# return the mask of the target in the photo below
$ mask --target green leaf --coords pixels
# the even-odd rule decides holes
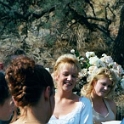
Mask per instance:
[[[76,49],[75,52],[76,57],[79,57],[79,53]]]

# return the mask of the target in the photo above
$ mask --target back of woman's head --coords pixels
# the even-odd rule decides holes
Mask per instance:
[[[0,74],[0,105],[3,105],[6,99],[10,97],[9,88],[8,90],[7,82],[5,80],[5,76],[1,71]]]
[[[9,85],[10,91],[15,100],[17,105],[23,107],[29,105],[31,105],[32,106],[37,104],[39,100],[44,89],[48,86],[50,86],[52,91],[53,86],[53,82],[52,78],[50,74],[43,66],[35,64],[35,61],[32,59],[28,57],[24,56],[20,56],[16,58],[11,62],[11,63],[6,70],[6,79]]]

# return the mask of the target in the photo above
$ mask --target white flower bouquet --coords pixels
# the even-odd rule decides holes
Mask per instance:
[[[103,56],[99,57],[93,52],[86,52],[85,56],[83,57],[84,56],[80,56],[79,52],[73,49],[74,50],[69,51],[77,57],[79,62],[81,66],[81,70],[79,74],[79,78],[80,80],[78,88],[81,88],[86,82],[87,84],[86,80],[89,74],[93,73],[94,71],[95,73],[95,70],[101,67],[106,67],[112,70],[116,73],[118,81],[116,88],[119,88],[117,87],[124,89],[124,70],[121,65],[120,65],[113,61],[112,57],[110,56],[105,55],[107,54],[103,54],[101,55]]]

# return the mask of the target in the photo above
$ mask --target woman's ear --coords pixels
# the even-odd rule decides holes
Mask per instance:
[[[50,94],[51,90],[50,86],[47,86],[44,92],[44,96],[45,100],[48,100],[50,98]]]
[[[94,87],[97,81],[95,80],[93,80],[91,84],[93,87]]]
[[[57,81],[59,77],[58,76],[58,72],[57,71],[53,73],[52,72],[52,77],[55,83]]]
[[[12,95],[12,99],[16,107],[18,107],[18,105],[13,96]]]

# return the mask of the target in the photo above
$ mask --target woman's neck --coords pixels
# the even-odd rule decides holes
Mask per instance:
[[[64,93],[64,94],[59,92],[55,94],[55,102],[59,103],[57,102],[63,102],[63,103],[68,101],[69,102],[73,102],[71,101],[75,102],[73,101],[79,101],[79,96],[76,95],[72,93],[66,93],[68,94]]]
[[[105,98],[102,97],[97,95],[91,94],[91,98],[92,100],[101,101]]]
[[[45,116],[42,116],[42,112],[40,115],[38,111],[39,110],[37,110],[34,108],[27,108],[24,110],[20,110],[23,111],[23,112],[19,119],[18,118],[18,122],[22,122],[22,124],[46,124],[46,120]]]
[[[55,97],[61,99],[65,99],[63,98],[68,99],[72,99],[74,95],[73,92],[66,92],[58,90],[57,91],[55,94]]]

